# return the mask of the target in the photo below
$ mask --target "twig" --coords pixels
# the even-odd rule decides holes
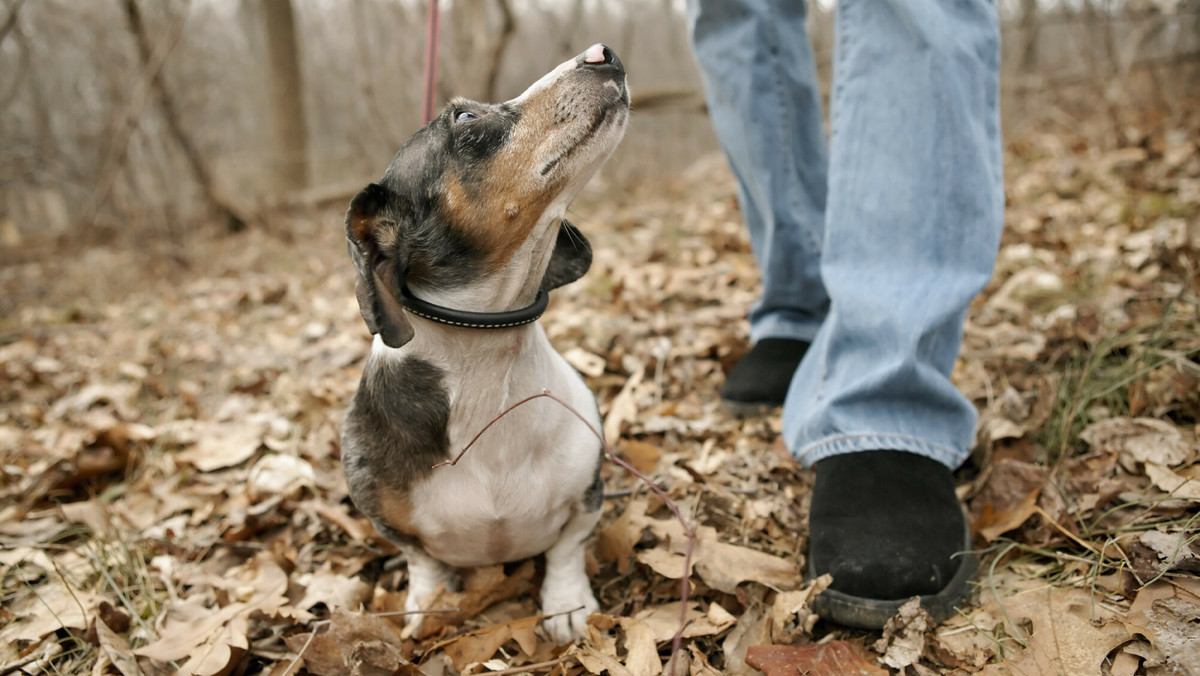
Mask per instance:
[[[48,661],[62,652],[63,648],[61,642],[43,639],[44,647],[40,650],[31,650],[29,654],[5,665],[0,665],[0,676],[5,676],[14,672],[27,673],[38,673],[39,667],[44,670],[48,665]],[[24,668],[32,664],[34,671],[27,672]]]
[[[674,660],[681,647],[682,635],[687,623],[687,605],[689,597],[691,568],[696,539],[695,531],[685,518],[677,506],[657,484],[644,474],[616,455],[604,439],[603,435],[580,413],[573,406],[544,389],[541,393],[529,396],[504,409],[475,435],[452,460],[444,461],[433,465],[434,469],[446,466],[455,466],[480,437],[499,420],[517,408],[536,399],[547,398],[553,400],[572,414],[587,427],[600,443],[606,456],[613,462],[627,470],[648,485],[651,490],[656,493],[681,524],[687,537],[687,543],[683,573],[681,577],[680,608],[680,621],[678,629],[672,640],[672,649],[667,671],[673,673]]]
[[[192,175],[217,213],[225,220],[230,232],[245,230],[249,216],[239,214],[239,209],[219,193],[211,170],[202,159],[200,152],[194,141],[183,129],[182,119],[175,101],[168,90],[161,68],[152,69],[153,47],[150,42],[150,31],[146,26],[137,0],[122,0],[126,22],[135,40],[140,66],[148,74],[150,91],[156,99],[169,135],[180,148]],[[190,8],[190,3],[184,7],[185,20]]]
[[[515,32],[515,24],[514,17],[509,0],[496,0],[502,16],[501,28],[487,61],[490,65],[485,81],[486,100],[492,101],[498,99],[498,81],[504,54],[512,36]]]
[[[83,210],[83,222],[87,228],[94,227],[99,217],[99,212],[105,205],[127,158],[131,141],[151,89],[151,83],[164,66],[166,61],[182,39],[187,17],[186,7],[175,25],[163,35],[156,46],[148,52],[135,82],[131,83],[129,99],[124,110],[114,118],[111,128],[111,142],[107,151],[96,182]]]
[[[562,657],[560,659],[525,665],[524,666],[514,667],[492,672],[487,672],[487,676],[500,676],[524,673],[534,671],[543,671],[554,667],[562,663]]]
[[[462,608],[449,608],[406,611],[392,611],[377,613],[366,613],[370,616],[380,618],[413,615],[443,614],[448,613],[458,613]],[[332,623],[332,620],[320,620],[309,623],[309,627],[317,627]]]
[[[304,653],[315,639],[317,633],[315,630],[310,633],[308,638],[295,657],[284,671],[284,676],[288,676],[291,674],[295,673],[296,668]]]
[[[15,0],[9,10],[8,16],[6,17],[4,22],[0,27],[0,45],[4,40],[16,25],[20,9],[25,0]]]

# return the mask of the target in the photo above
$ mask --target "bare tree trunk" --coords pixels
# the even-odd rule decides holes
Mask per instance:
[[[501,13],[501,30],[492,49],[489,61],[489,68],[485,82],[486,100],[491,101],[497,100],[499,96],[498,90],[498,80],[504,53],[515,30],[515,21],[509,0],[496,0]]]
[[[368,122],[372,127],[373,133],[385,139],[388,147],[399,148],[407,137],[395,131],[395,115],[389,116],[385,111],[375,86],[375,79],[373,73],[376,55],[372,54],[367,13],[368,3],[364,0],[357,0],[352,7],[354,24],[357,35],[354,40],[358,62],[358,80],[361,93],[361,100],[365,106]],[[362,151],[367,152],[365,146]]]
[[[228,230],[232,232],[243,230],[246,226],[246,220],[237,214],[235,208],[218,194],[211,174],[201,159],[199,152],[190,138],[183,130],[178,112],[166,87],[161,68],[153,68],[153,48],[136,0],[122,0],[128,25],[136,40],[140,68],[151,75],[151,88],[161,108],[169,132],[182,150],[193,175],[219,216],[226,222]]]
[[[12,30],[15,26],[22,5],[25,0],[15,0],[9,10],[8,15],[0,26],[0,44],[2,44],[4,39]]]
[[[515,19],[509,0],[496,0],[490,3],[478,0],[471,2],[455,2],[449,5],[442,23],[452,30],[443,36],[449,43],[445,45],[455,57],[438,62],[443,66],[437,88],[440,99],[444,100],[455,94],[494,102],[500,96],[499,81],[503,55],[515,30]]]
[[[1040,22],[1038,0],[1021,0],[1021,16],[1020,23],[1023,43],[1019,67],[1021,73],[1026,74],[1034,71],[1037,65]]]
[[[83,211],[82,221],[85,228],[95,227],[101,210],[109,200],[110,194],[128,157],[131,141],[135,132],[153,82],[182,37],[186,21],[186,13],[181,13],[175,25],[160,39],[159,43],[142,62],[143,69],[125,90],[129,92],[129,98],[124,110],[114,115],[113,122],[109,125],[111,142],[97,176],[96,183]]]
[[[296,36],[295,21],[291,0],[263,0],[263,11],[271,82],[270,89],[273,129],[273,154],[276,161],[277,188],[284,190],[305,188],[309,184],[308,141],[299,53]]]

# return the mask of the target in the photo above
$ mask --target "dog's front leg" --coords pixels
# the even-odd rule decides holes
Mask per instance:
[[[586,511],[581,509],[565,524],[559,539],[546,553],[546,570],[541,592],[542,614],[549,616],[544,621],[544,627],[552,639],[559,643],[569,642],[580,635],[589,615],[599,609],[586,574],[584,542],[597,524],[601,514],[600,508]]]
[[[425,615],[416,612],[428,609],[421,606],[440,583],[444,585],[448,591],[457,591],[458,579],[454,569],[442,562],[430,556],[417,546],[402,546],[408,565],[408,590],[405,602],[405,610],[412,614],[407,617],[402,635],[407,638],[417,635]]]

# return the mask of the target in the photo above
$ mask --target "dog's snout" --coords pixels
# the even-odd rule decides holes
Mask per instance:
[[[623,65],[613,50],[600,42],[593,45],[577,58],[577,62],[580,68],[587,68],[599,70],[611,70],[616,73],[624,73]]]

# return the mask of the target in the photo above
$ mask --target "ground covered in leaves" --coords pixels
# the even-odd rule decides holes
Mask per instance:
[[[662,673],[682,614],[688,618],[677,673],[769,673],[1200,674],[1200,447],[1200,284],[1200,118],[1170,121],[1145,116],[1124,118],[1116,134],[1109,119],[1024,132],[1007,148],[1008,226],[993,282],[973,307],[955,380],[982,410],[977,449],[958,477],[984,560],[971,603],[941,627],[910,606],[882,633],[851,632],[823,623],[809,608],[823,581],[803,582],[808,475],[783,451],[777,417],[745,422],[722,414],[715,396],[725,371],[746,347],[744,313],[756,295],[756,274],[725,166],[715,157],[665,185],[582,198],[571,218],[593,239],[596,263],[583,281],[556,292],[543,322],[552,340],[596,390],[614,449],[661,485],[697,528],[688,608],[679,608],[685,532],[659,499],[618,466],[605,467],[607,498],[589,564],[602,611],[575,645],[553,646],[537,628],[538,562],[475,571],[459,593],[443,593],[419,636],[400,637],[406,583],[403,562],[350,505],[338,464],[337,428],[370,344],[353,299],[353,278],[337,214],[294,214],[280,225],[229,236],[62,254],[34,242],[3,253],[0,286],[0,673],[247,674]]]

